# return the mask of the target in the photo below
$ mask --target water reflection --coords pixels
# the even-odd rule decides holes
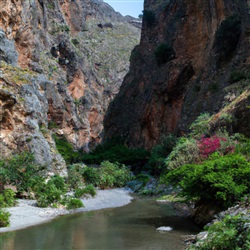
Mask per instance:
[[[199,230],[189,221],[181,217],[174,216],[174,212],[171,206],[166,204],[159,204],[151,200],[135,200],[129,205],[119,208],[96,211],[66,216],[57,219],[49,223],[18,231],[7,233],[0,235],[2,242],[1,250],[62,250],[77,249],[81,250],[96,249],[157,249],[173,250],[184,249],[184,245],[180,237],[183,235],[197,232]],[[173,228],[173,231],[165,233],[157,232],[156,228],[162,226],[169,226]]]

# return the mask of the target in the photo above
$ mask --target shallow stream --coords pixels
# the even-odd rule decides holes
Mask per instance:
[[[0,235],[0,250],[69,250],[74,249],[83,250],[98,249],[102,250],[107,249],[128,250],[133,249],[180,250],[185,248],[182,237],[184,235],[197,233],[200,230],[189,220],[181,217],[175,216],[175,212],[170,204],[162,204],[150,199],[136,199],[124,207],[101,210],[69,215],[58,218],[48,223],[17,231],[6,233]],[[173,231],[162,233],[155,229],[161,226],[169,226],[173,228]]]

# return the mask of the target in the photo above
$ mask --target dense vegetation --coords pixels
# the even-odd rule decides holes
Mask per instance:
[[[250,249],[250,218],[239,215],[235,216],[225,216],[222,220],[215,223],[211,226],[206,228],[208,231],[208,238],[203,242],[199,242],[200,244],[188,247],[189,250],[193,250],[197,249],[202,250],[209,250],[213,249],[218,250],[237,250],[246,249],[244,250]]]
[[[207,114],[203,114],[191,125],[189,134],[179,138],[173,135],[164,136],[160,143],[149,152],[143,149],[132,149],[127,147],[121,139],[112,139],[104,143],[88,154],[77,151],[63,138],[55,137],[57,148],[68,164],[68,178],[58,176],[44,177],[44,167],[36,165],[32,154],[24,153],[16,155],[11,158],[0,161],[0,226],[8,226],[10,214],[2,208],[15,205],[15,196],[21,197],[25,194],[30,197],[36,198],[38,206],[44,207],[49,206],[56,207],[61,204],[70,210],[84,205],[78,198],[96,195],[96,187],[103,189],[125,186],[128,182],[137,187],[133,189],[143,194],[155,194],[158,187],[154,186],[155,191],[144,188],[148,183],[152,183],[152,175],[156,179],[160,179],[163,184],[172,188],[164,190],[173,190],[183,199],[195,202],[197,206],[201,204],[212,204],[217,207],[217,211],[224,210],[242,200],[247,200],[250,192],[250,140],[239,134],[230,134],[224,129],[212,131],[210,125],[213,118]],[[190,249],[250,249],[249,228],[249,217],[238,216],[227,216],[208,228],[208,239],[190,247]],[[6,184],[16,187],[16,192],[6,188]],[[69,190],[73,190],[74,196],[67,195]]]

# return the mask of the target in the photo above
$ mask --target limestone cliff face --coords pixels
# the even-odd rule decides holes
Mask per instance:
[[[52,132],[64,136],[73,144],[75,148],[87,150],[98,143],[102,137],[104,111],[105,112],[110,101],[118,91],[123,79],[129,68],[129,58],[131,50],[139,43],[140,29],[135,27],[107,4],[100,0],[57,0],[53,1],[47,0],[1,0],[0,8],[0,60],[12,65],[1,64],[1,78],[0,89],[1,113],[3,117],[1,121],[1,142],[4,147],[1,155],[20,150],[27,147],[31,149],[33,138],[42,138],[44,147],[51,151],[55,150],[51,136]],[[56,154],[45,154],[40,157],[40,161],[53,160]],[[13,105],[5,104],[8,99],[13,100]],[[27,136],[22,134],[21,130],[27,131]],[[21,139],[22,143],[18,144]]]
[[[250,44],[249,39],[249,1],[242,0],[237,2],[230,0],[206,1],[198,0],[163,0],[157,1],[145,0],[142,33],[140,44],[132,51],[130,70],[124,80],[119,93],[111,104],[104,121],[105,131],[105,138],[116,136],[123,136],[131,146],[143,146],[149,149],[158,142],[162,136],[171,133],[186,133],[188,127],[200,113],[208,112],[213,113],[218,112],[225,102],[226,97],[231,96],[231,103],[236,97],[236,87],[231,87],[230,76],[232,79],[232,72],[240,72],[246,76],[241,93],[245,87],[249,87]]]

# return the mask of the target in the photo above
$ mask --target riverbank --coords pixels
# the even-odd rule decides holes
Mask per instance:
[[[102,209],[107,208],[118,207],[126,205],[132,201],[133,197],[129,194],[132,190],[124,188],[116,188],[118,189],[102,190],[98,190],[97,195],[93,198],[85,199],[87,198],[81,199],[85,207],[81,208],[72,210],[67,210],[63,208],[41,208],[36,206],[36,200],[18,200],[18,204],[14,207],[5,209],[11,213],[10,222],[10,226],[8,227],[0,228],[0,233],[18,230],[32,226],[50,221],[56,217],[68,214]]]

